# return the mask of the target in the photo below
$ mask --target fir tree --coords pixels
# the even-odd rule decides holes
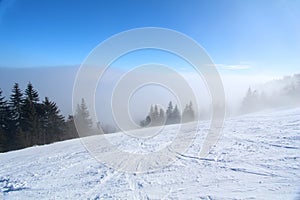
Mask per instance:
[[[7,132],[9,128],[9,108],[4,96],[2,96],[2,91],[0,88],[0,128],[2,131],[3,132]]]
[[[92,130],[93,123],[90,117],[89,112],[84,99],[82,99],[80,106],[78,103],[75,117],[76,127],[78,130],[80,134],[90,135]]]
[[[66,127],[62,140],[70,139],[74,138],[78,138],[79,136],[75,125],[75,121],[73,116],[71,115],[69,115],[68,118],[65,123],[65,127]]]
[[[165,113],[163,109],[161,107],[159,114],[159,125],[163,125],[165,122]]]
[[[43,140],[41,130],[41,121],[42,109],[37,101],[39,101],[39,97],[38,93],[33,87],[31,83],[29,82],[25,91],[25,96],[23,108],[23,120],[22,129],[26,132],[26,136],[25,138],[27,145],[31,146],[37,144],[41,144]]]
[[[19,88],[19,87],[18,83],[15,83],[13,87],[12,93],[10,99],[9,106],[11,114],[11,118],[12,124],[15,129],[15,131],[20,132],[21,130],[22,118],[23,120],[22,113],[22,109],[23,103],[24,101],[22,92]]]
[[[242,112],[246,113],[257,110],[259,107],[259,102],[260,104],[259,99],[258,92],[256,90],[252,91],[250,87],[249,88],[242,102]]]
[[[23,105],[24,101],[22,92],[19,87],[18,83],[15,83],[13,87],[11,97],[10,95],[9,108],[10,117],[9,122],[9,131],[7,137],[7,145],[9,150],[12,150],[20,148],[20,147],[24,147],[24,143],[21,138],[22,134],[23,113],[22,110]]]
[[[173,125],[174,124],[180,123],[181,119],[181,115],[179,110],[177,106],[178,105],[176,105],[173,111],[172,116],[172,120],[171,120]]]
[[[7,149],[7,136],[9,129],[9,112],[8,108],[7,101],[6,101],[4,96],[2,96],[2,91],[0,88],[0,152],[6,151]]]
[[[191,102],[187,105],[186,105],[182,115],[182,120],[183,122],[187,122],[194,121],[195,115],[193,108],[192,102]]]
[[[42,103],[43,112],[42,117],[43,130],[44,138],[43,137],[44,143],[49,143],[60,140],[62,139],[62,135],[64,132],[64,118],[60,113],[60,111],[55,103],[51,101],[49,101],[48,97],[45,97],[45,99]]]
[[[153,113],[149,116],[151,116],[151,124],[152,126],[156,126],[159,125],[159,116],[158,107],[156,104],[154,107]]]
[[[173,114],[173,106],[172,101],[170,101],[166,112],[166,124],[172,124]]]

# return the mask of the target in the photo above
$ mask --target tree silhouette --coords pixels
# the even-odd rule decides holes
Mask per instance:
[[[183,122],[187,122],[194,121],[195,117],[195,114],[193,108],[192,102],[191,102],[185,106],[182,116],[182,120]]]
[[[47,97],[40,103],[39,98],[38,91],[34,89],[31,83],[29,82],[23,95],[18,83],[14,84],[10,97],[8,102],[2,95],[2,90],[0,90],[0,152],[18,149],[38,144],[52,143],[52,142],[79,137],[75,125],[75,119],[79,123],[83,124],[81,127],[87,135],[92,131],[92,122],[86,105],[83,98],[77,109],[75,117],[71,116],[65,121],[57,105]]]
[[[166,113],[161,107],[158,112],[158,106],[156,105],[150,107],[150,111],[146,118],[146,119],[141,121],[140,124],[141,127],[152,126],[160,126],[166,124],[173,124],[180,123],[181,121],[181,113],[179,110],[177,104],[173,109],[173,104],[170,100]],[[191,104],[186,106],[189,108],[188,114],[189,116],[188,120],[194,120],[194,112],[192,107],[192,103],[189,103]]]
[[[11,122],[13,126],[16,129],[12,131],[19,132],[21,131],[22,117],[22,109],[23,103],[24,101],[22,92],[19,88],[19,87],[18,83],[15,83],[14,85],[10,99],[9,105],[11,114]]]
[[[10,115],[9,124],[10,130],[8,131],[7,138],[7,147],[10,151],[11,150],[17,149],[21,147],[24,147],[24,142],[20,138],[22,135],[23,112],[22,108],[24,101],[22,92],[20,88],[19,87],[18,83],[15,83],[13,87],[11,97],[10,95],[9,108]]]
[[[77,107],[76,113],[75,115],[76,127],[80,134],[89,135],[91,134],[93,123],[90,117],[89,112],[84,99],[82,97],[81,104],[78,104]]]
[[[49,143],[63,139],[62,138],[62,133],[63,135],[65,129],[64,118],[60,113],[60,111],[55,103],[49,100],[48,97],[45,97],[45,101],[44,99],[42,106],[43,110],[42,116],[43,132],[44,138],[43,136],[44,143]]]
[[[168,105],[168,107],[166,113],[166,124],[172,124],[173,114],[173,105],[171,100]]]
[[[69,115],[67,121],[66,119],[65,126],[66,128],[64,133],[62,137],[62,140],[65,140],[73,138],[78,138],[79,136],[75,125],[75,121],[73,116],[71,115]]]
[[[7,142],[7,134],[9,130],[9,113],[10,113],[8,109],[7,101],[6,101],[4,96],[2,96],[2,91],[0,88],[0,152],[3,151],[5,151],[7,147],[6,148]]]
[[[165,113],[163,109],[161,107],[159,114],[159,125],[161,125],[165,124],[165,119],[166,121],[165,117]]]
[[[172,114],[172,121],[171,119],[172,123],[172,124],[176,124],[181,122],[181,115],[177,105],[176,104]]]
[[[42,139],[40,118],[42,113],[38,113],[39,108],[37,107],[40,107],[39,103],[39,97],[38,93],[33,87],[31,83],[29,82],[25,91],[25,97],[23,107],[23,117],[22,130],[26,132],[26,137],[25,135],[26,140],[29,144],[31,147],[31,145],[40,144],[41,139],[41,137]]]

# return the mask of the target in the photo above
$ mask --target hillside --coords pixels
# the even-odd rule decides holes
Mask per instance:
[[[208,127],[208,122],[202,122],[197,129],[197,125],[192,123],[184,125],[183,132],[197,131],[196,137],[188,150],[184,153],[178,155],[178,160],[171,165],[153,172],[139,174],[119,172],[102,164],[90,155],[79,139],[65,141],[43,146],[37,146],[21,150],[0,154],[0,195],[5,199],[200,199],[298,199],[297,192],[300,188],[300,108],[268,111],[227,119],[225,123],[222,137],[206,159],[199,159],[198,154],[205,136],[204,132]],[[122,150],[135,151],[136,146],[133,141],[125,139],[118,133],[110,136]],[[168,142],[177,125],[173,125],[166,128],[165,133],[155,137],[162,145]],[[149,141],[138,148],[156,148],[157,143]]]

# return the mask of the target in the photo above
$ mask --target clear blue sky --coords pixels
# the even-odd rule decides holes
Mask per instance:
[[[71,65],[80,64],[92,49],[102,41],[119,32],[138,27],[155,26],[173,29],[188,35],[196,40],[204,47],[215,62],[229,69],[233,69],[239,65],[246,65],[250,68],[245,70],[251,71],[289,74],[300,71],[300,1],[252,0],[222,1],[186,0],[141,0],[137,1],[125,0],[100,0],[96,1],[86,0],[51,0],[0,0],[0,67],[33,67]]]

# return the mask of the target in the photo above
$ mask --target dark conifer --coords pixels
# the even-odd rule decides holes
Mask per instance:
[[[51,101],[50,101],[46,96],[44,102],[43,100],[42,108],[43,112],[42,117],[43,131],[44,139],[43,137],[44,143],[49,143],[60,140],[62,139],[62,135],[64,132],[64,118],[60,113],[60,111],[55,103]]]
[[[22,109],[24,101],[22,92],[19,87],[18,83],[15,83],[13,87],[11,97],[10,95],[9,108],[10,117],[9,122],[9,131],[7,137],[7,145],[9,150],[12,150],[24,147],[24,142],[22,138],[22,133],[23,133],[22,129],[23,121],[23,111]]]
[[[0,88],[0,152],[6,151],[7,149],[7,136],[9,129],[9,112],[8,108],[7,101],[6,101],[4,96],[2,96],[2,91]]]
[[[25,97],[23,107],[23,121],[22,128],[26,133],[25,139],[28,145],[30,146],[38,144],[42,144],[43,139],[41,119],[42,111],[41,105],[38,103],[39,99],[39,97],[38,93],[33,87],[31,83],[29,82],[25,91]]]

